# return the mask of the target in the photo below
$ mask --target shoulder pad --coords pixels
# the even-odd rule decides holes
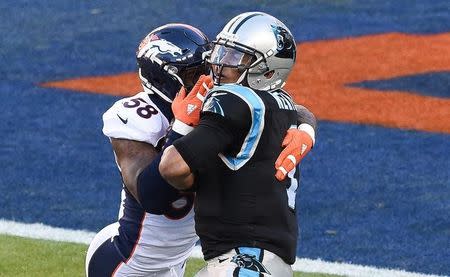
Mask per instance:
[[[236,156],[231,156],[220,153],[219,156],[228,167],[233,170],[237,170],[247,163],[253,155],[258,144],[264,128],[265,105],[262,99],[250,88],[234,84],[218,86],[209,92],[202,108],[202,112],[208,112],[220,114],[230,123],[232,128],[246,128],[246,135]]]
[[[114,105],[103,114],[103,133],[107,136],[113,138],[119,138],[145,142],[153,145],[156,147],[159,140],[165,136],[167,128],[169,127],[169,122],[159,109],[149,98],[147,93],[142,92],[130,97],[124,98],[114,103]]]
[[[218,114],[228,119],[241,121],[246,118],[251,119],[255,113],[260,113],[260,111],[264,109],[264,104],[260,97],[250,88],[234,84],[228,84],[213,88],[207,95],[202,108],[202,113],[210,112]]]
[[[270,92],[270,95],[274,98],[277,103],[279,108],[282,109],[288,110],[292,110],[296,111],[295,103],[290,95],[285,91],[281,89],[280,89]]]

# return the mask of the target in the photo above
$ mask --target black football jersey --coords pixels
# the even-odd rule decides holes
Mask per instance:
[[[296,245],[298,233],[297,221],[295,211],[295,193],[298,185],[297,174],[290,173],[288,178],[281,183],[275,177],[275,161],[282,150],[281,143],[288,129],[297,124],[297,115],[294,104],[289,95],[281,90],[272,92],[262,91],[255,91],[247,87],[233,84],[216,87],[208,93],[202,108],[200,124],[191,133],[173,143],[196,176],[195,182],[196,196],[195,210],[196,230],[200,238],[205,259],[210,259],[239,246],[259,247],[275,253],[291,265],[295,260]]]

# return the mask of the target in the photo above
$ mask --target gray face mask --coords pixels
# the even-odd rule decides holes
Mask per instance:
[[[212,68],[211,72],[212,72],[213,79],[216,85],[220,85],[222,82],[223,72],[224,68],[229,68],[236,71],[240,75],[234,83],[241,84],[246,78],[246,74],[251,65],[255,58],[250,54],[228,46],[220,44],[216,44],[213,49],[207,61],[209,62]]]

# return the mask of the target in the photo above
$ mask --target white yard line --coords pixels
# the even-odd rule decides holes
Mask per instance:
[[[43,239],[55,241],[71,242],[78,243],[89,244],[94,237],[96,233],[87,231],[80,230],[76,230],[61,228],[54,227],[46,225],[39,223],[28,224],[11,221],[0,219],[0,234],[14,235],[17,236],[38,239]]]
[[[315,260],[303,258],[297,258],[292,270],[304,272],[333,274],[345,276],[366,277],[415,277],[437,277],[441,275],[432,275],[405,271],[401,270],[381,268],[352,264],[328,262],[320,260]],[[39,223],[29,224],[0,219],[0,234],[4,234],[30,238],[37,239],[44,239],[48,240],[89,244],[96,233],[82,230],[75,230],[53,227]],[[197,258],[203,258],[200,247],[196,246],[191,256]]]
[[[293,271],[298,271],[314,273],[322,273],[339,275],[346,276],[353,276],[358,277],[362,276],[367,277],[410,277],[437,277],[442,275],[433,275],[420,273],[410,272],[402,270],[395,269],[379,268],[372,266],[367,266],[354,264],[342,263],[329,262],[323,261],[319,259],[315,260],[303,258],[298,258],[293,266]]]

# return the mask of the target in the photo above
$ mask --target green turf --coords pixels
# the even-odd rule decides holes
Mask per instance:
[[[84,258],[87,246],[82,244],[65,243],[50,241],[19,238],[20,237],[0,235],[0,276],[84,276]]]
[[[44,240],[37,240],[12,236],[0,235],[0,276],[34,276],[32,277],[67,276],[73,277],[80,276],[84,276],[84,260],[87,249],[87,245],[81,244],[57,242]],[[192,277],[205,263],[199,259],[189,259],[185,277]],[[296,272],[294,276],[315,277],[330,277],[333,275],[302,273]]]

